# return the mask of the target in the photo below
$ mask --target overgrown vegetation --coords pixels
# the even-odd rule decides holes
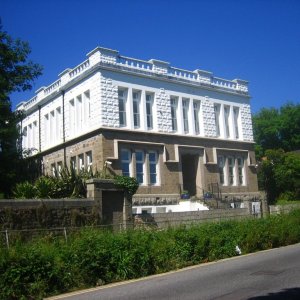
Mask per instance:
[[[20,243],[7,250],[2,249],[0,253],[0,299],[42,299],[43,297],[82,288],[94,286],[168,271],[199,263],[211,261],[237,255],[235,248],[237,244],[241,249],[243,254],[299,242],[300,238],[300,210],[284,215],[278,215],[263,219],[250,219],[239,221],[229,221],[217,223],[207,223],[196,226],[172,228],[162,231],[149,230],[145,231],[140,230],[115,233],[104,231],[89,230],[85,229],[69,238],[67,244],[63,239],[51,237],[44,238],[28,244]]]
[[[4,194],[4,197],[9,197],[11,194],[11,190],[15,183],[24,180],[24,175],[28,176],[29,172],[24,172],[26,166],[22,157],[21,148],[17,146],[17,142],[20,136],[20,132],[17,125],[23,117],[21,111],[12,111],[10,96],[11,92],[18,92],[32,89],[33,82],[42,72],[42,67],[29,60],[29,56],[31,51],[28,43],[18,39],[14,39],[6,32],[2,30],[2,25],[0,20],[0,193]]]
[[[115,184],[123,189],[130,196],[135,194],[139,186],[136,178],[118,175],[113,177],[114,176],[97,171],[96,172],[83,170],[78,173],[73,167],[69,168],[63,168],[60,172],[56,172],[55,176],[41,176],[32,183],[25,181],[16,185],[13,192],[15,198],[20,199],[29,199],[36,198],[43,199],[52,198],[56,199],[65,198],[86,198],[86,180],[91,178],[114,179]]]
[[[256,156],[258,163],[258,173],[259,187],[266,191],[269,204],[273,204],[277,201],[282,200],[288,201],[295,200],[300,200],[300,153],[296,151],[300,149],[300,104],[287,103],[279,109],[271,108],[264,108],[258,113],[253,116],[253,123],[254,137],[256,144]]]

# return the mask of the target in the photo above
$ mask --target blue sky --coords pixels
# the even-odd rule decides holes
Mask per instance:
[[[180,1],[150,0],[83,0],[0,0],[0,15],[3,27],[12,37],[28,41],[32,50],[30,58],[44,67],[43,75],[35,81],[33,91],[12,94],[13,108],[20,101],[30,99],[39,87],[48,85],[57,79],[58,74],[68,67],[72,68],[86,59],[86,54],[97,46],[101,46],[118,50],[123,55],[147,60],[153,58],[170,62],[172,66],[190,70],[201,69],[211,71],[215,76],[230,79],[238,78],[250,81],[251,106],[254,113],[259,111],[263,107],[280,107],[288,101],[300,103],[300,0],[294,0],[210,0],[184,0]]]

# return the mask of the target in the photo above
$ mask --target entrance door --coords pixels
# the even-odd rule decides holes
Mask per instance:
[[[183,189],[188,191],[191,196],[195,196],[196,194],[196,182],[198,166],[199,157],[198,155],[190,154],[182,154],[181,158],[182,164],[182,171],[183,185]]]

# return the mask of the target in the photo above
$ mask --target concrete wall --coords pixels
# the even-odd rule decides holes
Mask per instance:
[[[186,212],[161,213],[136,215],[134,218],[134,223],[135,227],[144,226],[154,226],[160,228],[166,228],[170,226],[189,225],[194,223],[198,223],[212,221],[217,221],[229,219],[240,219],[249,217],[253,216],[249,214],[249,210],[246,208],[241,208],[237,209],[222,209],[206,211]]]

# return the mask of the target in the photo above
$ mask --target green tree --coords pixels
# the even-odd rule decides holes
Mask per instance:
[[[2,25],[0,21],[0,193],[7,197],[10,193],[12,187],[18,179],[21,155],[20,150],[17,146],[17,140],[20,134],[17,125],[22,117],[21,112],[13,112],[11,103],[10,94],[13,92],[18,92],[28,90],[32,88],[33,80],[42,74],[42,67],[27,59],[31,51],[28,43],[18,39],[14,39],[6,32],[2,30]]]
[[[256,144],[256,154],[258,158],[263,157],[267,149],[282,149],[285,151],[292,151],[300,149],[300,104],[287,103],[279,109],[271,108],[264,108],[259,112],[253,116],[253,125],[254,137]]]

